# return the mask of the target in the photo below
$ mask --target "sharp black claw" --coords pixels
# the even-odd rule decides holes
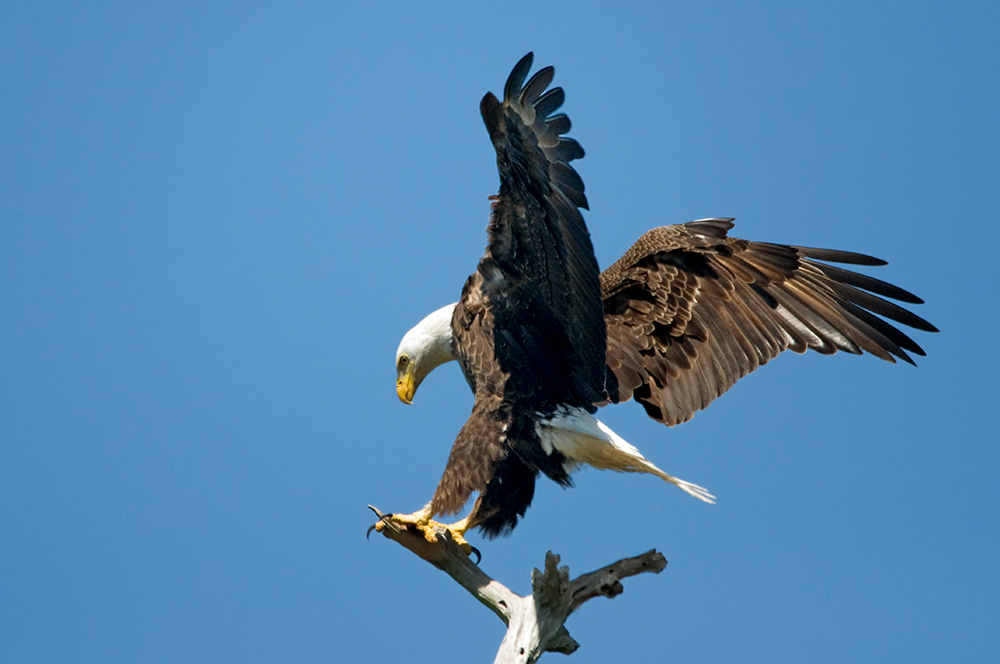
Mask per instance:
[[[478,566],[481,560],[482,556],[480,551],[475,547],[470,545],[471,552],[476,554],[477,558],[477,559],[474,564]]]
[[[366,532],[366,540],[370,540],[370,533],[375,530],[378,524],[392,518],[394,513],[383,514],[376,508],[370,505],[369,504],[369,509],[373,511],[379,517],[377,522],[368,528]]]

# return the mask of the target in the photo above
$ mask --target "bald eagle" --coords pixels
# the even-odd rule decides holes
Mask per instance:
[[[830,264],[885,265],[883,261],[857,253],[746,241],[728,236],[733,219],[707,219],[649,230],[612,266],[600,273],[580,209],[588,209],[583,182],[569,163],[585,155],[579,144],[569,137],[570,119],[556,112],[565,98],[561,88],[550,89],[554,68],[544,67],[525,82],[533,60],[530,52],[515,66],[506,83],[502,102],[488,92],[481,102],[481,113],[496,153],[501,187],[492,200],[486,252],[465,284],[459,301],[433,312],[403,337],[396,355],[397,395],[408,404],[430,370],[456,359],[476,399],[471,414],[458,435],[433,499],[416,514],[390,517],[421,528],[437,515],[458,513],[474,493],[479,495],[468,517],[448,527],[458,541],[473,526],[489,537],[509,532],[530,505],[539,473],[567,487],[571,472],[581,464],[611,470],[654,474],[707,503],[715,499],[706,489],[666,474],[594,416],[598,406],[635,399],[651,418],[670,426],[685,422],[746,375],[787,349],[795,351],[870,353],[889,362],[925,353],[916,343],[882,317],[922,330],[936,331],[932,325],[882,296],[913,304],[923,301],[899,287]]]

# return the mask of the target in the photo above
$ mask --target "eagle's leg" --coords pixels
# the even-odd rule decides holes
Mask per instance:
[[[432,520],[432,512],[430,503],[420,510],[411,514],[388,514],[381,518],[374,526],[375,532],[381,532],[384,527],[384,522],[390,520],[397,524],[420,531],[429,543],[437,543],[438,537],[442,530],[447,531],[455,543],[459,545],[466,554],[470,556],[474,549],[463,536],[474,524],[473,513],[461,520],[452,524],[445,524]]]

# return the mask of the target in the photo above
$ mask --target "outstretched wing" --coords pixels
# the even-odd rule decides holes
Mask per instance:
[[[494,319],[495,355],[502,370],[509,374],[504,390],[504,401],[543,410],[563,404],[588,408],[604,398],[606,338],[599,282],[599,271],[587,228],[579,209],[588,207],[582,180],[568,163],[585,155],[579,143],[564,136],[571,126],[565,114],[554,114],[564,101],[562,88],[547,89],[555,75],[552,66],[541,69],[525,83],[533,59],[530,53],[516,65],[506,83],[502,102],[489,92],[481,101],[481,113],[496,151],[500,183],[499,194],[494,202],[488,229],[488,247],[478,269],[483,278],[483,294],[488,298]]]
[[[525,82],[533,60],[530,53],[517,64],[507,80],[502,101],[488,93],[481,102],[481,113],[497,154],[500,188],[493,202],[488,229],[488,245],[476,272],[468,281],[452,318],[455,353],[477,398],[472,413],[457,438],[430,507],[434,514],[458,511],[474,491],[480,494],[473,518],[488,537],[511,529],[530,504],[539,470],[562,484],[569,481],[560,453],[545,453],[537,441],[536,414],[552,413],[564,406],[596,409],[594,404],[606,398],[606,337],[598,268],[589,235],[579,208],[587,206],[582,180],[568,163],[585,155],[577,142],[563,135],[571,129],[568,117],[555,113],[565,98],[561,88],[547,90],[555,70],[546,66]]]
[[[652,418],[671,426],[688,420],[743,377],[787,349],[802,353],[809,348],[828,355],[840,350],[856,354],[867,352],[892,363],[895,357],[913,364],[907,353],[925,354],[911,338],[878,316],[921,330],[937,332],[933,325],[879,295],[915,305],[923,300],[891,284],[818,261],[875,266],[885,261],[855,253],[745,241],[727,236],[733,219],[708,219],[650,230],[600,276],[608,334],[609,399],[614,403],[636,398]]]

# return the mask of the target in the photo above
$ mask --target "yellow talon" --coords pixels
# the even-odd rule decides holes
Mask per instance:
[[[417,512],[403,515],[391,514],[383,516],[374,526],[375,531],[381,533],[386,526],[386,522],[391,521],[406,528],[419,530],[427,542],[431,544],[436,544],[440,536],[450,537],[468,556],[475,550],[464,537],[464,533],[472,526],[468,517],[452,524],[445,524],[432,520],[429,508],[425,508]]]

